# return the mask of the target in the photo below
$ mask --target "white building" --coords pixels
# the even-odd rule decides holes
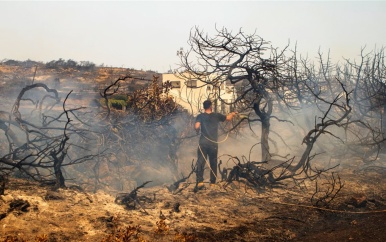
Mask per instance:
[[[170,95],[174,96],[177,103],[189,111],[191,114],[196,115],[203,111],[202,103],[209,98],[214,103],[214,107],[215,111],[225,114],[229,113],[232,109],[231,103],[236,99],[236,91],[233,85],[227,84],[226,81],[221,82],[218,87],[206,83],[198,79],[186,74],[182,78],[180,75],[172,73],[162,74],[162,83],[170,82],[171,86]],[[208,82],[211,80],[206,80],[204,81]],[[218,100],[221,99],[222,101]]]

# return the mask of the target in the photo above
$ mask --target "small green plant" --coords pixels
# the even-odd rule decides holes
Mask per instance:
[[[126,101],[122,100],[110,99],[109,102],[110,107],[112,107],[118,109],[123,109],[127,105]]]
[[[109,107],[112,107],[116,109],[123,109],[127,106],[127,102],[128,98],[127,95],[119,94],[117,94],[108,99],[108,103]],[[105,106],[105,99],[101,98],[103,99],[100,99],[100,104],[103,106]]]

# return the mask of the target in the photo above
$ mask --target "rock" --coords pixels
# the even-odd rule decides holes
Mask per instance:
[[[30,203],[26,200],[20,199],[15,199],[10,203],[10,207],[8,211],[9,212],[16,210],[24,212],[28,212],[28,208],[30,207]]]
[[[347,204],[347,208],[352,209],[356,208],[354,206],[349,204],[348,206]]]
[[[2,200],[7,203],[11,202],[14,198],[12,195],[8,194],[9,195],[0,195],[1,200]]]
[[[173,205],[173,211],[179,213],[180,211],[180,204],[181,203],[177,202]]]
[[[63,197],[60,193],[53,191],[47,191],[47,192],[45,196],[45,200],[64,200],[64,195]]]
[[[355,195],[350,198],[349,203],[350,204],[357,208],[365,207],[367,203],[367,197],[365,195],[359,194],[357,195]]]

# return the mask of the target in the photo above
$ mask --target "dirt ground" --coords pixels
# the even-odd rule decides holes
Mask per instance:
[[[23,180],[11,179],[0,199],[0,241],[209,241],[386,241],[385,225],[386,217],[386,174],[381,172],[354,173],[347,171],[340,175],[345,184],[342,190],[328,207],[318,208],[312,206],[310,199],[314,191],[310,183],[308,190],[303,186],[295,186],[292,182],[273,188],[260,191],[253,190],[242,182],[236,182],[224,189],[221,183],[217,186],[194,192],[194,184],[185,183],[180,185],[181,191],[174,195],[164,186],[143,188],[138,191],[139,202],[135,209],[114,203],[117,194],[102,192],[92,193],[86,192],[75,186],[54,191],[50,188]]]

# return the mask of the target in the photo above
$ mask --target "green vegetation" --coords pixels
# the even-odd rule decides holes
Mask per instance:
[[[126,108],[128,99],[127,95],[121,94],[117,94],[108,99],[108,104],[110,108],[113,107],[111,108],[117,109],[121,109],[121,110]],[[105,101],[102,97],[100,100],[100,104],[103,106],[105,106]]]

